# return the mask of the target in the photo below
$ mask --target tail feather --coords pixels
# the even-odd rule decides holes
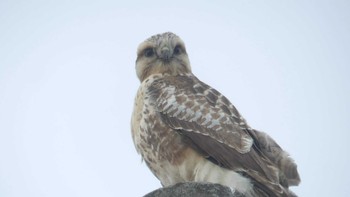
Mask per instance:
[[[252,130],[251,134],[258,146],[261,153],[265,156],[278,168],[280,172],[281,182],[285,182],[287,184],[286,187],[291,186],[295,186],[299,184],[300,182],[300,178],[297,170],[297,166],[293,160],[289,155],[289,154],[282,149],[270,136],[263,132],[258,131],[256,130]]]

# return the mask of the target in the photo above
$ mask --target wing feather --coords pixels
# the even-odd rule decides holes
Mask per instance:
[[[268,149],[264,140],[259,144],[259,140],[263,139],[264,135],[255,134],[255,130],[250,129],[245,121],[233,105],[222,95],[217,91],[199,80],[193,76],[170,76],[156,80],[149,86],[148,91],[152,103],[162,119],[167,125],[183,135],[192,147],[210,160],[223,167],[237,171],[251,177],[255,180],[266,184],[264,190],[272,196],[275,193],[284,193],[284,189],[279,185],[279,171],[275,164],[279,162],[271,161],[270,155],[266,156],[264,154],[269,153]],[[262,151],[259,147],[263,147]]]

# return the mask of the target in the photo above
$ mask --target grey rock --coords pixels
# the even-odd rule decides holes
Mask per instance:
[[[158,189],[150,193],[145,195],[144,197],[243,197],[245,196],[241,194],[236,192],[233,193],[230,188],[219,184],[206,183],[194,182],[187,182],[185,183],[179,183],[175,185],[163,188]]]

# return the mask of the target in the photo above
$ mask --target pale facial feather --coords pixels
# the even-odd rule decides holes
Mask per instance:
[[[160,34],[153,36],[145,41],[139,45],[137,52],[136,69],[137,75],[141,82],[145,79],[154,74],[167,74],[172,76],[191,73],[191,69],[190,64],[184,43],[179,37],[172,33],[167,32],[167,33]],[[170,56],[167,60],[162,57],[162,50],[165,47],[169,49]]]

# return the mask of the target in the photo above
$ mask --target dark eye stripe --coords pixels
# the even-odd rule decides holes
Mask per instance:
[[[180,54],[182,49],[180,45],[177,45],[174,49],[174,53],[175,55],[179,55]]]
[[[146,48],[143,53],[145,57],[152,57],[154,55],[154,51],[153,48]]]

